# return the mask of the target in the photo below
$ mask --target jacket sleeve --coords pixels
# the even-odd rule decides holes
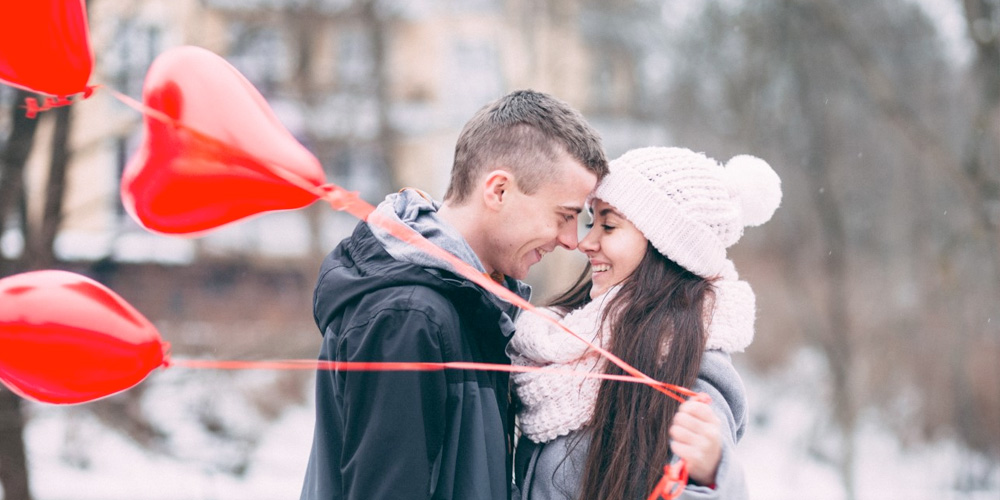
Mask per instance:
[[[341,463],[343,499],[366,500],[380,498],[429,498],[433,487],[433,466],[443,442],[447,386],[444,372],[389,372],[344,371],[337,373],[336,400],[342,411],[344,436]],[[383,361],[396,362],[411,361],[442,362],[441,329],[424,312],[405,309],[386,309],[376,313],[366,324],[345,332],[338,346],[336,359],[348,361]]]
[[[745,390],[742,381],[731,362],[730,356],[722,351],[710,350],[705,352],[697,381],[693,390],[708,394],[712,400],[711,406],[722,423],[722,454],[716,477],[714,488],[689,483],[679,498],[683,500],[707,500],[711,499],[740,500],[750,498],[742,465],[736,453],[736,445],[742,437],[747,421],[747,403]]]

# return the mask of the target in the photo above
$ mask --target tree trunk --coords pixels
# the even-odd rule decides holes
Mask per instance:
[[[15,211],[21,211],[24,194],[23,177],[25,164],[32,148],[37,125],[37,119],[26,118],[24,110],[20,107],[26,99],[34,94],[19,89],[14,95],[12,110],[12,131],[5,148],[0,154],[0,237],[6,231],[8,222]],[[0,277],[16,272],[16,263],[0,254]],[[26,234],[26,228],[22,223],[21,228],[22,234]]]
[[[815,207],[820,221],[820,229],[827,254],[823,263],[823,272],[826,282],[825,308],[827,320],[818,340],[827,360],[832,379],[832,411],[842,436],[842,444],[838,464],[848,500],[855,498],[855,477],[854,473],[856,412],[857,402],[854,398],[852,328],[849,322],[847,253],[849,249],[840,206],[836,199],[829,172],[831,168],[825,127],[820,124],[814,133],[811,163],[807,170]],[[823,120],[822,115],[817,115],[819,122]]]
[[[1000,120],[1000,35],[994,31],[991,37],[981,34],[982,29],[978,27],[985,23],[987,27],[997,14],[995,4],[985,0],[963,0],[967,28],[976,51],[972,77],[979,93],[982,105],[978,107],[965,146],[963,161],[964,173],[978,189],[982,202],[979,215],[985,220],[985,226],[993,233],[989,236],[993,253],[996,276],[1000,278],[1000,205],[1000,179],[997,174],[1000,163]]]
[[[27,234],[24,213],[24,185],[23,176],[25,164],[31,150],[37,126],[37,119],[27,118],[21,105],[33,94],[19,89],[14,95],[12,110],[12,131],[5,148],[0,154],[0,236],[5,232],[14,212],[22,212],[20,219],[22,236]],[[0,388],[0,483],[6,500],[31,500],[31,496],[23,436],[24,422],[20,398],[5,388]],[[23,258],[8,258],[0,254],[0,278],[21,271],[24,265]]]
[[[821,278],[826,285],[823,299],[826,321],[816,339],[827,361],[832,379],[832,412],[842,440],[837,463],[848,500],[856,499],[854,466],[855,460],[855,437],[858,403],[854,397],[854,384],[853,377],[855,361],[852,326],[849,320],[848,259],[849,246],[842,208],[837,197],[837,187],[831,173],[836,166],[837,132],[831,125],[832,118],[824,103],[825,80],[810,70],[810,59],[816,56],[816,52],[794,47],[790,49],[793,65],[798,68],[796,94],[799,105],[809,119],[805,139],[808,162],[805,171],[809,189],[819,222],[819,230],[826,255],[822,257]],[[797,23],[804,33],[821,31],[814,25],[823,19],[801,5],[792,4],[793,22]]]
[[[62,214],[66,184],[67,169],[71,156],[71,152],[68,146],[72,114],[72,107],[66,106],[57,108],[50,112],[55,120],[55,128],[52,142],[50,170],[46,186],[44,211],[40,229],[33,236],[27,257],[30,269],[41,269],[50,268],[55,264],[56,260],[54,253],[54,241],[62,221]]]
[[[30,500],[31,498],[23,437],[24,420],[21,411],[21,398],[5,388],[0,388],[0,483],[3,487],[4,499],[9,500]]]

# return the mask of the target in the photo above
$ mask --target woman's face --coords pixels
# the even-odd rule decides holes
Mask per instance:
[[[645,254],[648,241],[637,228],[610,205],[602,200],[596,199],[593,204],[593,224],[587,235],[579,243],[579,249],[588,256],[592,270],[592,281],[591,298],[597,298],[613,286],[622,282],[635,271]]]

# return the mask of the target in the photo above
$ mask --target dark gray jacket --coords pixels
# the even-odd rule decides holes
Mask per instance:
[[[742,467],[736,455],[735,445],[743,435],[747,422],[745,390],[742,381],[731,362],[729,354],[714,350],[705,351],[699,372],[699,376],[693,390],[706,393],[711,397],[713,409],[723,423],[722,443],[723,449],[714,489],[702,486],[688,485],[679,500],[724,499],[740,500],[749,498]],[[585,428],[541,445],[522,437],[517,446],[515,500],[573,500],[578,499],[584,464],[589,450],[590,432]]]
[[[301,496],[302,500],[441,499],[509,499],[513,420],[510,413],[507,373],[450,370],[426,372],[385,372],[321,371],[317,373],[316,422],[313,444]],[[323,336],[320,360],[359,361],[466,361],[509,364],[504,349],[513,331],[512,310],[467,280],[444,269],[421,266],[392,257],[385,247],[394,245],[381,234],[381,241],[364,222],[324,260],[315,294],[314,315]],[[429,203],[412,211],[400,210],[402,220],[418,229],[437,207]],[[406,194],[388,200],[411,208],[422,203]],[[507,286],[526,296],[527,292],[518,282],[508,280]],[[427,231],[432,240],[442,237]]]

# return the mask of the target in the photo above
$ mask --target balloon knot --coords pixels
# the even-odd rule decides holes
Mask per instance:
[[[72,100],[67,96],[44,96],[40,104],[38,98],[30,97],[25,99],[26,117],[30,119],[36,118],[38,113],[58,107],[67,106],[79,101],[86,99],[92,96],[97,87],[95,86],[87,86],[83,92],[74,95]]]
[[[353,203],[357,202],[359,194],[357,191],[348,191],[338,185],[330,183],[319,186],[321,190],[325,193],[323,197],[335,210],[345,210]]]
[[[172,366],[172,362],[170,358],[171,354],[171,346],[169,342],[163,341],[161,342],[162,354],[162,362],[160,366],[165,369]]]

